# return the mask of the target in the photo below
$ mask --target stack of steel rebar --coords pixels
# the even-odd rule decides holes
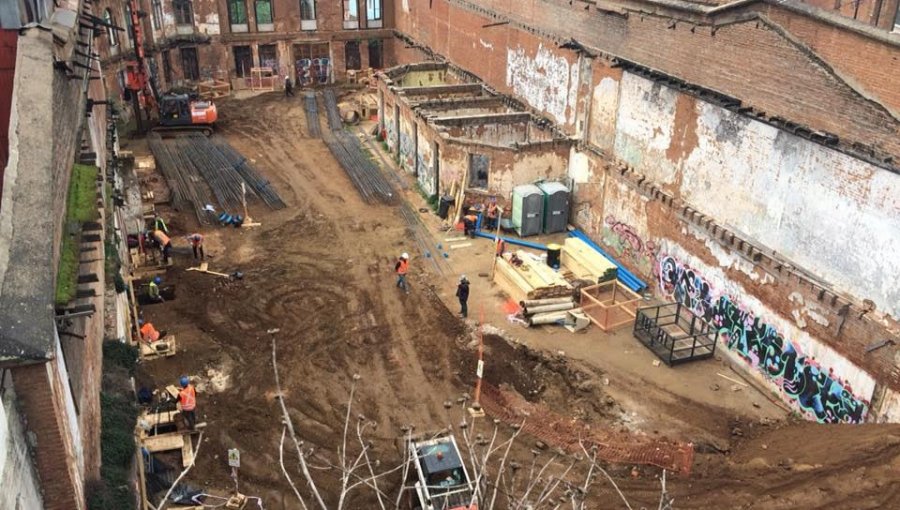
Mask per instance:
[[[212,194],[199,173],[183,152],[179,151],[175,146],[167,143],[157,134],[151,134],[148,138],[148,144],[156,160],[172,191],[174,205],[184,205],[191,203],[201,224],[208,224],[209,220],[203,208],[207,204],[212,204]]]
[[[215,146],[229,164],[237,171],[240,176],[267,205],[274,209],[280,209],[286,206],[269,181],[265,179],[251,167],[247,159],[238,152],[224,140],[217,137],[212,139]]]
[[[311,91],[307,91],[305,95],[305,106],[309,135],[314,138],[321,138],[321,131],[318,113],[318,106],[315,93]]]
[[[199,134],[191,134],[165,139],[154,133],[148,138],[149,146],[175,195],[176,201],[191,202],[201,223],[208,223],[207,214],[203,209],[205,205],[213,203],[210,195],[214,195],[219,205],[226,211],[239,211],[243,204],[244,194],[241,184],[246,184],[246,197],[249,202],[259,197],[272,209],[285,208],[284,204],[269,182],[263,178],[249,165],[248,161],[223,139],[212,139]]]
[[[390,183],[374,163],[363,153],[363,149],[359,139],[344,130],[333,91],[329,89],[324,92],[325,103],[328,122],[330,129],[330,135],[323,138],[329,149],[345,170],[353,183],[365,200],[370,203],[376,200],[389,204],[395,203],[398,197]]]

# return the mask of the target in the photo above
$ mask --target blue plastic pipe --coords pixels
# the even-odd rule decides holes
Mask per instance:
[[[509,245],[517,245],[541,251],[546,251],[547,249],[546,245],[539,244],[517,239],[502,237],[499,238]],[[493,240],[495,239],[495,234],[482,231],[476,231],[475,236]]]
[[[569,235],[575,237],[583,241],[592,248],[598,252],[617,267],[617,278],[630,289],[638,293],[647,287],[647,284],[641,280],[625,268],[585,234],[579,230],[572,230]]]

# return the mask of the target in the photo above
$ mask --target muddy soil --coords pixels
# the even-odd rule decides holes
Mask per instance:
[[[200,418],[207,423],[204,444],[188,482],[221,493],[232,488],[225,452],[231,447],[242,450],[241,493],[264,497],[267,509],[300,509],[279,468],[279,442],[283,427],[272,368],[272,341],[276,341],[283,396],[302,440],[317,450],[315,475],[330,507],[335,507],[338,485],[336,473],[325,464],[335,461],[354,375],[359,375],[352,403],[353,411],[376,425],[366,438],[373,443],[373,455],[386,467],[401,462],[394,442],[405,425],[423,431],[459,426],[460,406],[444,407],[473,389],[477,337],[439,300],[432,287],[436,280],[425,262],[413,258],[410,295],[397,290],[392,270],[395,257],[404,250],[415,255],[415,245],[396,207],[365,204],[321,140],[308,137],[302,97],[287,100],[275,93],[242,100],[219,101],[220,133],[272,181],[289,207],[276,212],[251,202],[251,216],[263,225],[252,229],[206,229],[210,269],[226,273],[241,270],[244,279],[232,280],[183,270],[194,264],[189,255],[179,255],[164,280],[178,286],[178,300],[145,308],[143,315],[177,336],[179,355],[143,365],[145,383],[172,384],[184,373],[198,381]],[[697,453],[693,476],[668,482],[679,508],[900,508],[900,427],[821,427],[811,424],[764,425],[737,422],[731,431],[717,430],[718,444]],[[596,427],[619,427],[629,411],[605,394],[602,369],[578,366],[553,353],[540,353],[485,335],[485,381]],[[657,506],[659,469],[614,466],[612,471],[635,508]],[[621,508],[607,483],[597,482],[589,492],[589,508]],[[173,211],[174,239],[195,229],[190,211]],[[719,421],[708,409],[685,402],[676,412],[691,414],[694,422]],[[533,440],[521,438],[511,456],[527,461],[534,446]],[[372,495],[357,496],[344,508],[373,508]],[[295,456],[286,453],[289,471],[301,487]],[[400,481],[397,475],[385,479],[385,492],[393,494]]]

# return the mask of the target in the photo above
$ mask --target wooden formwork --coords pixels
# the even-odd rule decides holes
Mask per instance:
[[[636,312],[642,297],[623,285],[618,280],[614,280],[587,287],[581,288],[581,307],[595,325],[604,331],[608,332],[633,322],[636,316]]]

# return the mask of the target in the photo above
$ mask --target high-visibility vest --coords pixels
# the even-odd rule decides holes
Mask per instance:
[[[168,232],[168,230],[167,226],[165,222],[161,217],[157,217],[154,221],[154,229],[159,230],[166,232]]]
[[[402,275],[407,274],[408,270],[409,262],[407,259],[400,259],[399,263],[399,267],[397,269],[397,273]]]
[[[164,233],[160,230],[156,230],[152,233],[154,237],[161,246],[164,246],[170,243],[170,238]]]
[[[477,221],[477,216],[475,215],[468,215],[464,216],[464,219],[472,223],[476,223]]]
[[[196,393],[194,387],[190,384],[186,387],[182,388],[179,392],[179,396],[181,403],[181,409],[184,411],[193,411],[196,406]]]
[[[159,338],[159,333],[154,327],[151,323],[147,322],[140,328],[140,332],[143,337],[150,341],[157,341]]]
[[[156,283],[151,281],[149,284],[149,288],[148,292],[149,296],[155,298],[159,297],[160,293],[159,287]]]

